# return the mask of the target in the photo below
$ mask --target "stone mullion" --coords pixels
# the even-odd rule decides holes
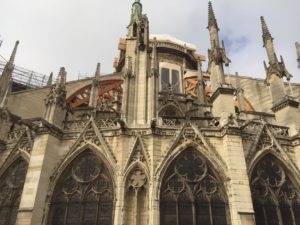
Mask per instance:
[[[208,203],[209,207],[209,214],[210,220],[210,224],[213,225],[213,220],[212,211],[211,202],[209,199]],[[215,225],[217,225],[216,223]]]
[[[176,225],[179,225],[179,212],[178,199],[179,196],[176,196]]]
[[[133,221],[133,225],[139,225],[138,222],[138,196],[139,188],[134,188],[134,214],[133,212],[134,217]]]
[[[9,208],[9,212],[7,216],[7,220],[6,221],[7,225],[10,225],[10,220],[12,212],[12,210],[14,206],[14,201],[12,201],[17,199],[15,197],[17,196],[12,197],[14,198],[10,198],[12,199],[8,207]],[[15,193],[11,194],[14,195],[18,195]]]
[[[101,200],[100,195],[98,195],[97,209],[96,218],[96,225],[98,225],[100,216],[101,216],[100,213],[99,208],[100,210],[100,198]]]
[[[196,225],[196,216],[195,203],[193,199],[192,203],[192,207],[193,221],[193,225]]]
[[[293,225],[296,225],[295,217],[294,212],[292,207],[292,203],[290,207],[289,205],[289,208],[293,222]]]
[[[65,214],[64,219],[64,225],[68,224],[67,223],[68,214],[69,208],[69,203],[70,201],[68,197],[67,201]]]
[[[283,223],[281,213],[279,206],[279,205],[280,204],[276,203],[276,213],[279,221],[279,225],[283,225]]]
[[[268,224],[268,220],[266,210],[264,205],[262,205],[262,206],[264,217],[265,224]]]

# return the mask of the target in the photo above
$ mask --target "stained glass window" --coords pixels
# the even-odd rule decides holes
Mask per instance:
[[[227,225],[227,207],[221,189],[220,184],[205,159],[198,154],[195,150],[189,149],[180,154],[174,161],[168,169],[162,183],[162,187],[160,195],[160,225],[185,225],[189,224],[196,225],[211,225],[215,224],[222,225]]]
[[[75,159],[68,167],[57,183],[51,203],[50,208],[50,213],[48,223],[50,225],[98,225],[112,225],[113,201],[113,190],[112,181],[107,168],[100,159],[90,152],[86,152]]]
[[[275,157],[268,155],[258,163],[254,170],[251,181],[251,187],[256,223],[258,225],[300,225],[300,199],[295,187],[287,175],[286,172]]]
[[[3,175],[0,180],[0,224],[10,225],[14,225],[16,222],[18,209],[19,207],[21,196],[27,172],[28,164],[24,159],[20,158],[14,162]]]

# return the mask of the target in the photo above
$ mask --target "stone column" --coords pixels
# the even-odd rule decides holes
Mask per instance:
[[[156,190],[154,189],[158,187],[158,181],[156,177],[153,177],[152,182],[149,187],[150,187],[149,192],[149,197],[150,195],[149,202],[150,203],[149,206],[150,206],[149,211],[149,225],[160,225],[160,221],[159,206],[159,201],[155,193],[159,192],[161,190]]]
[[[239,131],[234,128],[227,128],[233,131],[232,134],[227,133],[223,138],[223,155],[228,167],[228,176],[231,178],[228,182],[229,190],[228,201],[230,210],[231,224],[234,225],[255,225],[253,206],[252,201],[249,181],[242,142],[241,138],[238,134],[234,134],[234,133]]]
[[[124,214],[124,194],[125,190],[124,181],[123,182],[124,177],[122,175],[118,175],[116,181],[116,191],[115,189],[116,195],[116,199],[114,215],[114,225],[121,225],[123,224]]]
[[[58,138],[51,134],[40,134],[35,138],[32,150],[26,178],[21,198],[21,200],[17,217],[16,225],[33,225],[42,224],[42,222],[45,206],[47,193],[49,189],[50,179],[51,174],[53,171],[54,167],[57,163],[59,158],[58,149],[60,142]]]

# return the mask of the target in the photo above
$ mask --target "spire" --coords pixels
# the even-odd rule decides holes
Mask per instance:
[[[8,62],[11,66],[12,64],[13,66],[14,62],[16,55],[17,50],[19,43],[19,41],[16,41],[15,44],[13,51]]]
[[[47,82],[47,86],[53,85],[52,84],[53,76],[53,72],[51,72]]]
[[[208,6],[208,28],[207,26],[208,30],[210,27],[215,27],[218,31],[219,29],[217,23],[217,21],[215,17],[211,1],[209,1]]]
[[[20,41],[16,41],[15,45],[9,60],[5,66],[3,70],[2,75],[0,78],[0,108],[6,107],[7,99],[11,91],[12,79],[12,73],[14,69],[14,62],[16,55],[17,49],[19,42]]]
[[[216,91],[217,88],[223,86],[225,83],[224,69],[223,66],[228,66],[231,61],[227,57],[224,43],[222,40],[222,45],[220,45],[220,43],[218,31],[219,29],[217,23],[212,6],[211,0],[210,2],[209,0],[208,7],[208,27],[210,38],[211,45],[211,49],[208,50],[209,60],[208,67],[208,71],[210,75],[212,88],[213,91]]]
[[[142,3],[141,5],[140,0],[134,0],[134,3],[132,5],[131,23],[132,23],[142,15]]]
[[[298,67],[300,70],[300,45],[297,41],[295,44],[297,52],[297,57]]]
[[[158,76],[158,68],[157,53],[157,41],[156,37],[154,37],[153,42],[152,58],[151,65],[151,75]]]
[[[261,16],[260,19],[261,19],[262,33],[263,40],[264,44],[264,48],[266,46],[266,42],[269,40],[271,40],[272,42],[273,39],[270,33],[266,23],[263,16]]]
[[[67,74],[64,67],[61,67],[55,84],[51,86],[48,94],[45,99],[45,108],[44,119],[50,123],[51,123],[61,128],[63,126],[63,122],[66,118],[67,103],[66,100],[66,76]]]
[[[278,64],[278,59],[276,54],[275,51],[273,43],[273,39],[270,33],[265,21],[263,17],[262,16],[260,17],[262,29],[263,47],[265,47],[267,55],[269,60],[269,65]]]
[[[57,80],[56,86],[64,86],[66,83],[66,72],[64,67],[61,67],[58,75]]]
[[[99,63],[97,63],[95,75],[95,78],[100,78],[100,73],[101,69],[99,68],[101,68],[101,64]]]
[[[202,63],[200,58],[201,57],[197,58],[197,85],[198,83],[197,88],[197,97],[200,104],[204,104],[205,102],[205,89],[203,77],[202,68]]]
[[[99,92],[100,73],[101,64],[99,63],[97,63],[96,69],[95,76],[92,82],[91,93],[90,92],[89,106],[93,107],[97,107],[97,104]]]

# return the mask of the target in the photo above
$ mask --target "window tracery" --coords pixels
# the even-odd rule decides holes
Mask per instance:
[[[125,225],[144,225],[148,224],[148,180],[146,175],[144,171],[140,166],[137,166],[129,173],[126,184],[125,199]]]
[[[221,190],[220,184],[216,178],[206,160],[199,155],[195,150],[189,149],[180,154],[171,165],[163,179],[160,197],[160,225],[171,225],[175,224],[180,225],[188,224],[195,225],[214,225],[212,224],[225,225],[227,224],[227,208],[224,199],[224,195]]]
[[[251,187],[256,223],[258,225],[300,225],[300,201],[299,194],[290,179],[287,175],[286,172],[275,157],[268,155],[260,162],[259,162],[254,171],[251,181]]]
[[[15,224],[16,220],[22,192],[26,176],[27,168],[28,168],[28,164],[24,159],[20,158],[12,164],[1,178],[0,183],[0,224],[6,224],[11,225]]]
[[[49,219],[48,224],[55,225],[69,224],[76,225],[91,224],[112,225],[113,200],[113,185],[108,170],[100,159],[90,152],[88,152],[77,157],[68,167],[66,171],[57,183],[51,203]]]

